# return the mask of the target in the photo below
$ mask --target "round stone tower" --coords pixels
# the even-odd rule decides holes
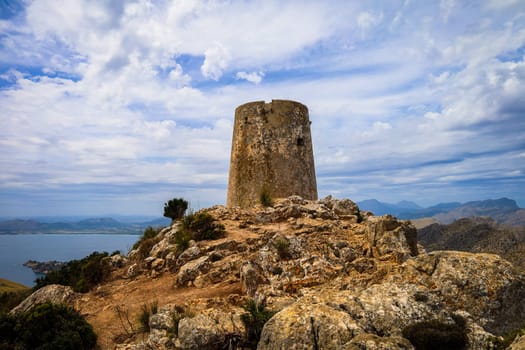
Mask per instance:
[[[280,198],[296,195],[312,200],[317,199],[317,190],[308,110],[306,106],[298,102],[286,100],[273,100],[269,104],[262,101],[246,103],[236,108],[232,144],[227,201],[227,206],[249,207],[260,203],[261,194],[265,192],[273,198]]]

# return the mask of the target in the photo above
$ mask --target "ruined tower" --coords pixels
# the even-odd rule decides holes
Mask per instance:
[[[260,203],[261,193],[266,192],[273,198],[281,198],[293,195],[298,195],[306,199],[317,199],[317,190],[308,110],[306,106],[298,102],[286,100],[273,100],[269,103],[261,101],[247,103],[236,107],[232,143],[227,200],[227,207],[237,206],[248,207]]]

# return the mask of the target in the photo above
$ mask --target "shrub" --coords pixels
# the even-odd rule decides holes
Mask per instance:
[[[16,306],[32,293],[30,288],[25,290],[4,292],[0,292],[0,313],[6,313]]]
[[[416,350],[460,350],[465,349],[468,344],[468,339],[466,334],[465,323],[464,319],[458,317],[454,317],[455,324],[444,323],[437,320],[419,322],[405,327],[402,332],[404,338],[408,339],[414,346]]]
[[[223,225],[215,222],[215,219],[209,214],[205,212],[198,212],[185,216],[182,221],[182,231],[185,231],[189,233],[192,239],[197,241],[204,240],[208,240],[222,238],[225,234],[225,229]]]
[[[262,330],[265,324],[276,312],[266,309],[264,305],[258,305],[255,300],[249,299],[246,305],[242,307],[248,312],[242,315],[241,314],[241,319],[245,326],[246,330],[246,338],[249,343],[245,345],[252,349],[256,349],[261,336]]]
[[[192,238],[191,234],[188,231],[184,230],[179,230],[175,235],[175,242],[177,246],[176,256],[177,254],[177,256],[181,254],[184,251],[189,248],[189,243]]]
[[[109,253],[101,253],[95,252],[90,255],[80,260],[73,260],[68,262],[59,270],[51,272],[36,280],[36,285],[33,290],[36,290],[50,284],[59,284],[73,287],[74,291],[83,293],[88,291],[92,288],[105,280],[110,274],[110,266],[107,258]]]
[[[158,303],[159,302],[155,301],[153,303],[149,304],[143,304],[141,307],[141,312],[139,315],[139,319],[138,319],[141,327],[141,331],[145,332],[149,332],[150,331],[149,322],[150,316],[156,314],[158,311]]]
[[[265,207],[269,207],[273,206],[273,200],[267,187],[268,186],[264,186],[261,191],[259,195],[260,204]]]
[[[178,337],[179,325],[181,319],[189,317],[190,318],[195,316],[195,315],[191,310],[180,306],[176,306],[174,311],[172,315],[172,319],[173,325],[167,332]]]
[[[153,238],[155,238],[159,232],[159,229],[156,229],[150,226],[148,226],[144,231],[142,235],[137,242],[136,241],[132,248],[133,250],[139,248],[142,243],[146,240]]]
[[[188,207],[188,202],[185,200],[181,198],[175,198],[168,201],[168,202],[164,204],[164,216],[173,219],[171,220],[176,220],[181,218],[185,215],[184,214]]]
[[[5,315],[0,315],[0,349],[37,349],[44,350],[61,349],[65,350],[86,349],[93,349],[96,345],[97,337],[92,328],[84,319],[80,314],[73,309],[66,306],[48,303],[44,303],[36,306],[27,312],[16,316]]]
[[[287,259],[291,258],[290,245],[289,241],[286,238],[282,237],[278,237],[273,243],[274,246],[277,250],[278,254],[281,259]]]

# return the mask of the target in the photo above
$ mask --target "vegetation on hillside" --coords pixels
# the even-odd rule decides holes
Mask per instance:
[[[263,305],[258,305],[256,301],[252,299],[248,299],[247,304],[243,308],[248,312],[241,315],[241,319],[246,327],[246,339],[249,339],[249,344],[245,344],[251,349],[256,349],[261,336],[262,330],[265,324],[276,312],[269,310]]]
[[[33,290],[36,290],[50,284],[59,284],[72,287],[74,291],[84,293],[88,291],[105,280],[110,274],[110,267],[108,259],[108,253],[104,252],[103,253],[95,252],[90,255],[80,260],[73,260],[66,263],[60,270],[51,272],[43,277],[36,280],[36,285]]]
[[[0,314],[0,349],[30,349],[49,350],[60,349],[64,350],[93,349],[96,345],[97,337],[92,328],[84,319],[80,314],[73,309],[65,306],[48,303],[37,305],[37,306],[25,313],[15,316],[4,314]]]
[[[159,242],[158,234],[161,229],[156,229],[150,226],[150,227],[146,228],[143,234],[137,242],[133,245],[132,249],[138,249],[137,258],[141,261],[148,257],[152,247]]]
[[[180,254],[189,247],[189,242],[192,240],[196,241],[217,239],[225,236],[225,227],[221,224],[216,222],[213,216],[205,212],[198,212],[186,215],[181,222],[181,226],[175,234],[174,240],[177,245],[177,253]]]
[[[188,202],[182,198],[175,198],[168,201],[168,202],[164,204],[164,216],[173,219],[171,220],[176,220],[182,218],[188,207]]]

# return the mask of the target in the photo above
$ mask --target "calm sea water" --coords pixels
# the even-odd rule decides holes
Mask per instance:
[[[127,253],[140,236],[136,235],[102,234],[25,234],[21,235],[0,235],[0,278],[4,278],[29,286],[34,286],[34,280],[38,277],[31,269],[22,265],[28,260],[47,261],[55,260],[60,261],[66,261],[83,258],[95,251],[111,253],[116,250]]]

